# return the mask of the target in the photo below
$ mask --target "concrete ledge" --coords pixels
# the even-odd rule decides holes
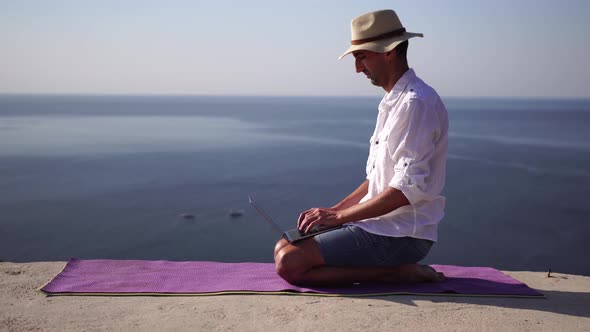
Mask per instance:
[[[44,331],[93,330],[157,331],[166,330],[214,331],[219,330],[254,331],[356,331],[361,330],[378,331],[401,330],[439,331],[443,330],[464,331],[532,330],[539,331],[590,331],[590,277],[553,273],[551,278],[540,272],[505,272],[546,294],[546,299],[403,296],[393,296],[362,298],[335,298],[280,295],[230,295],[206,297],[84,297],[47,297],[36,289],[62,270],[65,262],[48,262],[20,263],[0,262],[0,331],[21,331],[40,330]]]

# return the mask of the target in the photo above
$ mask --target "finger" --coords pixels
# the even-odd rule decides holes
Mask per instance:
[[[303,231],[305,229],[306,221],[307,217],[308,219],[308,215],[302,215],[303,219],[298,223],[298,227],[299,231]]]
[[[297,227],[300,228],[301,226],[301,224],[305,217],[310,211],[312,209],[309,209],[301,213],[298,219],[297,223]]]
[[[301,223],[303,220],[305,216],[305,212],[303,212],[303,214],[302,212],[298,218],[297,223],[297,228],[300,228],[301,224]]]
[[[305,228],[304,227],[306,218],[308,218],[308,216],[305,212],[303,213],[302,213],[298,221],[298,225],[297,227],[300,231]]]
[[[313,217],[318,215],[318,208],[310,208],[302,213],[299,218],[298,221],[298,227],[301,231],[303,229],[302,225],[303,221],[306,217],[307,218]]]
[[[302,232],[306,233],[310,223],[314,222],[318,218],[314,216],[312,216],[308,214],[304,219],[302,222],[300,229]]]
[[[310,233],[315,226],[321,227],[321,222],[320,218],[315,218],[311,220],[310,221],[305,229],[305,233]]]

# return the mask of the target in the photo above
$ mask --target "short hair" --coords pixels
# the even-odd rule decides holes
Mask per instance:
[[[396,54],[400,56],[405,59],[407,59],[407,50],[409,45],[409,41],[407,40],[405,40],[405,41],[401,43],[394,48],[396,52]]]

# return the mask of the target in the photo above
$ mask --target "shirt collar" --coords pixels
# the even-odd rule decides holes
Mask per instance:
[[[413,69],[410,68],[401,76],[395,84],[391,91],[384,96],[379,106],[379,111],[384,110],[394,105],[397,100],[402,93],[406,88],[409,83],[417,77]]]

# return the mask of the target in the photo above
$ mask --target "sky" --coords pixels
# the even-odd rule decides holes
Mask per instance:
[[[356,16],[378,9],[394,9],[409,32],[422,32],[426,37],[410,40],[409,63],[421,78],[446,97],[537,97],[590,98],[590,0],[515,0],[475,1],[471,0],[377,1],[344,0],[334,1],[298,0],[203,1],[199,0],[137,1],[0,0],[0,94],[84,94],[231,95],[286,95],[335,96],[381,95],[384,91],[370,84],[363,74],[355,74],[353,57],[349,56],[339,61],[338,56],[350,45],[350,20]]]

